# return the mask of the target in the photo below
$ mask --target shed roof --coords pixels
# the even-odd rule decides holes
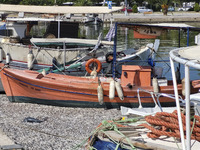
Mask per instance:
[[[121,10],[123,8],[121,7],[112,7],[112,9],[108,9],[108,7],[100,6],[44,6],[26,5],[14,5],[0,4],[0,11],[5,12],[21,12],[38,13],[56,14],[67,14],[71,13],[72,14],[77,14],[90,13],[103,14],[110,13]]]

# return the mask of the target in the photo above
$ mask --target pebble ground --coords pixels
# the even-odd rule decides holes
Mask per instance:
[[[107,110],[103,109],[85,108],[78,108],[62,107],[42,105],[26,103],[10,103],[5,94],[0,94],[0,127],[7,136],[12,139],[15,143],[20,145],[26,150],[74,150],[76,146],[88,137],[89,137],[93,130],[104,120],[114,119],[120,117],[121,115],[120,111],[116,109],[111,109]],[[36,123],[24,122],[24,118],[30,117],[38,119],[44,121],[40,123]],[[82,147],[81,150],[86,148]]]

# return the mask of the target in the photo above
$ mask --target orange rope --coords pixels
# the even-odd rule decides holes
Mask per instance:
[[[156,113],[156,115],[154,116],[146,116],[145,119],[150,125],[143,123],[144,124],[140,124],[140,126],[143,126],[152,131],[146,134],[150,138],[158,138],[163,135],[165,136],[172,137],[180,138],[180,134],[179,130],[178,119],[177,111],[172,112],[174,113],[160,112]],[[200,141],[200,116],[193,115],[196,120],[195,123],[191,122],[193,121],[190,122],[191,128],[192,130],[193,123],[194,125],[194,127],[192,132],[191,139],[196,139],[194,140]],[[181,116],[183,124],[183,129],[185,133],[186,131],[186,127],[185,125],[186,123],[185,119],[185,115],[181,114]]]

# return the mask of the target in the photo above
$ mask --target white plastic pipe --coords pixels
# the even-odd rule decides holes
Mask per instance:
[[[182,149],[185,150],[186,150],[185,143],[183,128],[182,120],[181,115],[180,106],[178,93],[177,82],[176,78],[175,71],[174,63],[171,57],[170,58],[171,70],[172,74],[174,91],[176,102],[178,116],[179,128],[181,137]]]
[[[193,67],[197,69],[200,69],[200,65],[196,59],[196,61],[194,60],[189,61],[188,59],[183,59],[177,56],[179,55],[177,54],[179,50],[183,49],[185,48],[180,48],[170,51],[170,53],[169,53],[171,58],[175,61],[181,63],[182,64],[186,64],[191,67]]]
[[[189,150],[191,149],[191,142],[190,127],[190,81],[189,70],[189,66],[185,65],[185,93],[186,109],[186,149]]]
[[[170,51],[170,59],[171,67],[173,62],[172,60],[173,60],[180,63],[185,65],[185,84],[186,90],[185,88],[186,94],[185,92],[186,98],[185,96],[186,106],[186,141],[187,139],[186,144],[187,144],[186,146],[187,150],[190,150],[191,148],[191,144],[190,127],[190,82],[189,71],[189,67],[194,67],[192,68],[200,69],[200,65],[198,61],[196,60],[190,60],[182,58],[178,55],[178,51],[182,49],[184,49],[185,48],[181,48],[177,49]],[[173,77],[173,81],[174,79],[176,77]]]

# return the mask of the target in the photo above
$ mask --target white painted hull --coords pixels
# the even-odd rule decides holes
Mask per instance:
[[[39,64],[48,65],[52,65],[53,56],[54,57],[55,57],[58,63],[63,64],[64,60],[64,51],[60,49],[55,49],[41,48],[39,52],[37,48],[34,48],[32,47],[33,54],[36,59],[35,63]],[[0,43],[0,46],[3,50],[3,56],[4,60],[6,58],[6,54],[9,53],[12,61],[25,62],[27,62],[27,56],[29,52],[30,49],[28,45],[24,45],[13,43]],[[86,50],[73,50],[71,51],[66,51],[66,56],[65,58],[66,62],[71,61],[73,57],[74,58],[75,58],[83,53],[86,53],[90,51]]]

